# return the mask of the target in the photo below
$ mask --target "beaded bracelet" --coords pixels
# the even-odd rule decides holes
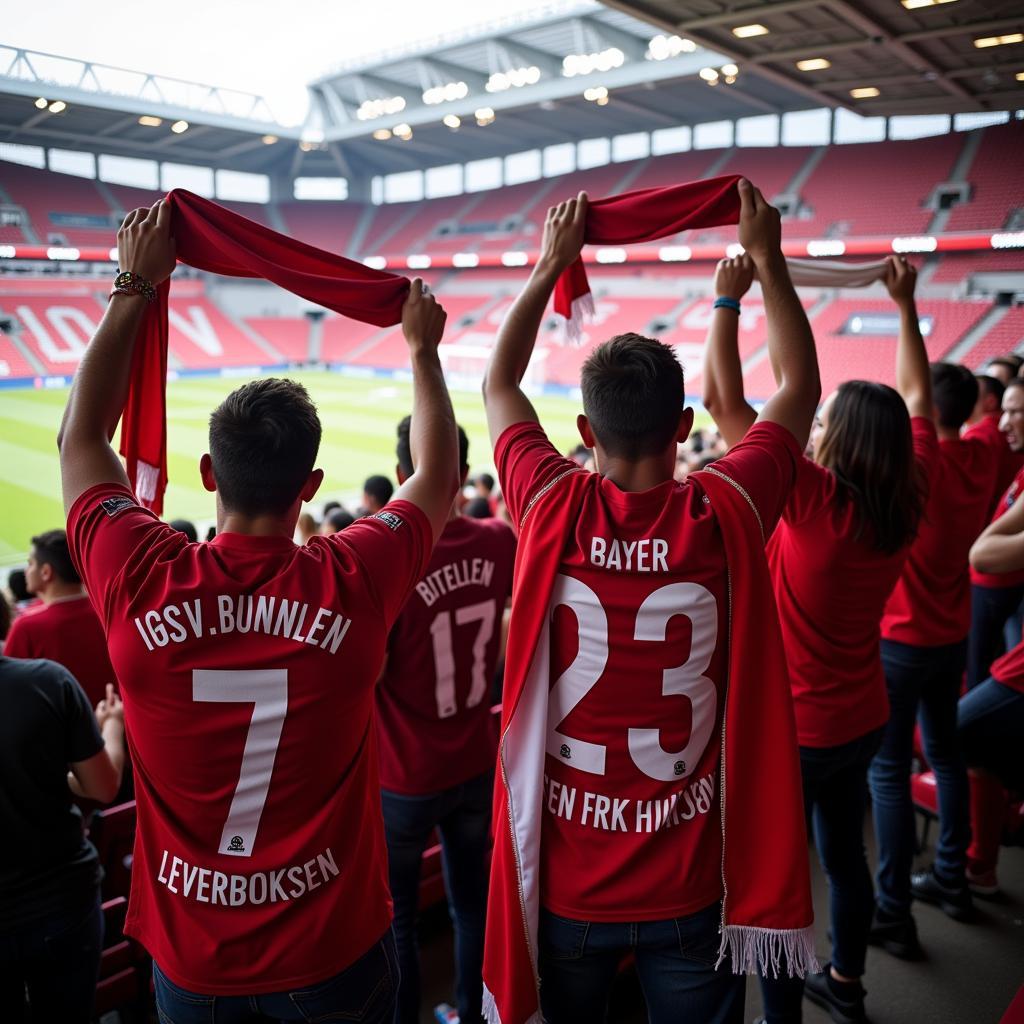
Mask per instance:
[[[126,295],[142,295],[148,302],[152,302],[156,297],[156,290],[150,281],[131,271],[122,271],[116,275],[110,296],[117,294]]]
[[[714,309],[723,308],[729,309],[739,314],[741,308],[739,300],[726,296],[720,296],[715,299],[713,306]]]

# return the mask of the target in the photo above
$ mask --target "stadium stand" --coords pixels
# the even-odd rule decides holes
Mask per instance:
[[[1020,169],[1020,155],[1024,141],[1024,122],[1011,122],[1005,125],[991,127],[985,130],[966,177],[972,188],[969,202],[954,207],[946,227],[947,232],[983,229],[1001,229],[1013,227],[1014,214],[1019,220],[1024,204],[1021,188]]]
[[[13,339],[4,332],[0,332],[0,378],[10,378],[33,377],[35,372],[33,368],[16,345]]]
[[[1007,310],[1003,316],[990,326],[984,337],[965,354],[964,361],[971,369],[982,369],[988,361],[997,356],[1014,351],[1024,345],[1024,306],[1017,306]]]
[[[244,323],[278,352],[289,362],[305,362],[310,358],[309,345],[310,324],[303,318],[271,317],[245,317]]]
[[[280,213],[289,234],[316,247],[342,254],[348,254],[354,233],[366,210],[361,204],[310,201],[312,202],[283,202],[279,207]]]
[[[1019,250],[1005,250],[988,252],[957,254],[950,254],[942,256],[934,273],[929,280],[928,284],[958,284],[968,280],[973,274],[1001,272],[1024,272],[1024,253]]]

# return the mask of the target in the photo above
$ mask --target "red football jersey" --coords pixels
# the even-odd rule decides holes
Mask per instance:
[[[15,619],[4,645],[4,654],[17,658],[45,658],[56,662],[68,669],[79,683],[93,706],[105,698],[107,684],[117,682],[107,651],[107,643],[102,626],[87,596],[83,595],[57,599],[49,604],[35,603]]]
[[[1024,453],[1014,451],[1010,447],[1006,436],[1000,429],[1001,412],[995,412],[984,417],[975,424],[967,428],[963,437],[980,440],[993,449],[997,456],[999,463],[997,478],[989,510],[989,517],[993,514],[999,497],[1003,495],[1012,483],[1016,475],[1024,466]]]
[[[838,508],[834,474],[809,459],[802,459],[793,490],[779,526],[767,547],[789,668],[799,744],[816,748],[842,745],[886,723],[890,709],[879,652],[881,616],[886,602],[901,573],[910,545],[890,555],[874,549],[866,538],[855,539],[856,516],[851,504]],[[928,418],[911,419],[915,458],[930,486],[938,457],[938,445],[934,425]]]
[[[511,591],[516,538],[509,526],[496,520],[460,517],[448,522],[437,544],[424,577],[417,583],[388,639],[388,661],[376,695],[381,784],[384,789],[407,795],[437,793],[495,768],[497,723],[491,713],[492,684],[499,652],[503,613]]]
[[[373,721],[373,687],[383,659],[387,632],[426,566],[432,545],[431,527],[417,507],[401,501],[329,538],[316,537],[300,548],[287,538],[219,534],[212,543],[190,544],[116,485],[100,485],[82,494],[68,515],[71,550],[102,621],[124,696],[126,726],[135,772],[138,824],[126,933],[142,942],[171,980],[192,992],[239,995],[295,989],[324,980],[356,960],[386,931],[391,917]]]
[[[542,796],[541,900],[550,911],[575,919],[602,921],[656,920],[689,914],[722,897],[720,823],[718,810],[723,686],[729,641],[725,551],[716,518],[697,479],[668,481],[644,492],[626,492],[594,472],[554,588],[548,631],[538,642],[549,645],[551,687],[548,708],[547,769]],[[713,467],[737,482],[753,500],[767,532],[775,526],[794,479],[800,448],[787,430],[767,422],[753,426],[744,440]],[[497,442],[495,456],[504,495],[517,522],[540,487],[577,464],[560,456],[537,424],[523,423],[508,429]]]
[[[965,640],[971,626],[971,599],[968,555],[971,546],[986,524],[1000,464],[999,454],[989,445],[973,437],[939,441],[939,457],[924,514],[901,575],[887,603],[882,621],[882,638],[919,646],[942,646]]]
[[[994,662],[990,670],[990,675],[1004,685],[1019,692],[1024,693],[1024,639],[1012,649]]]
[[[1024,570],[998,574],[982,573],[972,568],[970,575],[972,584],[992,588],[1005,588],[1024,584]],[[1024,482],[1024,467],[1017,474],[999,501],[991,521],[995,522],[1012,507],[1020,495]]]

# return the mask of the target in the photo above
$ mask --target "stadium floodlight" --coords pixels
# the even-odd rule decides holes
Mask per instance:
[[[410,140],[413,136],[413,131],[410,125],[406,123],[397,124],[393,129],[393,134],[398,138],[404,141]]]
[[[155,128],[160,127],[163,123],[163,119],[159,117],[151,115],[143,115],[138,118],[138,124],[142,126]]]
[[[957,0],[900,0],[905,9],[911,10],[948,3],[957,2]]]
[[[392,96],[364,100],[357,110],[356,115],[359,120],[371,120],[400,113],[406,106],[406,99],[401,96]]]
[[[568,77],[590,74],[596,71],[606,72],[623,65],[625,61],[625,53],[617,47],[612,47],[599,52],[584,54],[569,54],[563,60],[563,76]]]
[[[108,257],[111,262],[118,263],[119,261],[119,254],[116,246],[109,249]]]
[[[743,39],[756,37],[769,34],[769,29],[763,25],[758,23],[753,23],[746,25],[738,26],[732,29],[732,33],[738,38]]]
[[[67,104],[63,101],[57,100],[50,103],[48,107],[49,112],[53,114],[57,114],[66,110]]]
[[[525,266],[529,260],[528,253],[521,251],[506,251],[501,254],[501,261],[504,266],[509,267],[514,267]]]
[[[726,248],[726,256],[729,258],[734,258],[742,255],[745,251],[742,245],[737,242],[728,244]]]
[[[387,266],[387,258],[380,256],[370,256],[363,259],[363,264],[372,269],[381,270],[385,269]]]
[[[1024,82],[1024,71],[1016,73],[1015,78],[1018,81]]]
[[[424,104],[434,105],[446,102],[454,102],[466,97],[469,92],[469,87],[465,81],[458,81],[432,87],[423,91],[422,96]]]
[[[694,52],[697,47],[693,41],[676,35],[667,36],[660,34],[651,39],[645,55],[647,59],[659,61],[678,56],[683,53]]]
[[[171,125],[171,131],[176,134],[181,134],[185,132],[189,129],[189,123],[184,120],[178,120]]]
[[[709,67],[700,68],[699,77],[709,84],[717,84],[719,77],[719,73],[715,68]]]
[[[380,141],[387,141],[392,137],[392,133],[390,129],[386,128],[378,128],[372,134],[373,138]]]
[[[1017,32],[998,36],[977,38],[973,40],[975,48],[988,48],[996,46],[1014,44],[1024,42],[1024,33]]]
[[[55,261],[77,261],[80,257],[80,252],[78,248],[53,246],[46,249],[47,259]]]
[[[492,107],[482,107],[475,110],[475,116],[478,126],[486,126],[492,123],[495,119],[495,113]]]
[[[831,256],[840,256],[845,253],[846,247],[844,241],[833,239],[821,239],[817,240],[811,240],[806,243],[806,250],[809,255],[814,257]]]
[[[264,145],[274,145],[279,141],[279,137],[271,134],[263,135],[261,140]]]
[[[934,252],[937,248],[937,239],[932,236],[909,236],[893,238],[891,245],[893,252],[902,253],[913,253]]]
[[[881,91],[876,87],[860,87],[849,90],[851,97],[855,99],[865,99],[878,97]]]
[[[48,101],[42,97],[36,99],[34,104],[37,109],[45,109],[48,105]]]
[[[521,67],[502,72],[496,72],[491,74],[485,86],[487,92],[500,92],[512,88],[520,88],[525,86],[537,84],[540,80],[541,74],[539,67],[532,65],[528,67]]]
[[[598,87],[590,87],[584,91],[583,95],[586,100],[600,104],[602,100],[606,103],[609,95],[608,89],[602,85]]]
[[[426,254],[410,254],[406,260],[406,266],[410,269],[426,269],[430,267],[432,262],[431,257]]]
[[[10,259],[16,257],[16,247],[12,245],[0,245],[0,258]]]
[[[598,249],[595,254],[596,262],[603,264],[615,264],[627,262],[627,253],[624,248],[614,247]]]
[[[827,69],[831,66],[831,62],[826,58],[821,57],[796,61],[796,69],[806,72]]]
[[[459,268],[478,267],[480,260],[478,253],[462,252],[455,252],[452,257],[452,263],[454,267]]]
[[[461,119],[458,115],[452,114],[448,114],[443,119],[443,124],[449,128],[454,130],[459,128],[461,124]]]
[[[990,240],[990,244],[993,249],[1024,248],[1024,231],[1019,231],[1015,232],[1002,232],[993,234]]]
[[[727,63],[721,67],[721,72],[724,76],[735,78],[739,72],[738,66],[733,63]]]
[[[664,246],[659,249],[659,260],[666,262],[678,262],[687,261],[692,258],[692,251],[690,247],[685,245],[679,245],[677,246]]]

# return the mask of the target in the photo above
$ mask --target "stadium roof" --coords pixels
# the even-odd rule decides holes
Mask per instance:
[[[311,114],[303,129],[280,126],[261,96],[0,46],[0,140],[285,175],[342,175],[349,178],[455,163],[581,139],[823,106],[843,106],[871,115],[1001,110],[1024,106],[1023,61],[1010,59],[1021,44],[993,45],[1024,30],[1020,0],[789,0],[725,3],[716,0],[583,0],[469,32],[342,66],[310,84]],[[797,69],[806,60],[817,61],[813,71]],[[856,98],[852,90],[879,90]]]

